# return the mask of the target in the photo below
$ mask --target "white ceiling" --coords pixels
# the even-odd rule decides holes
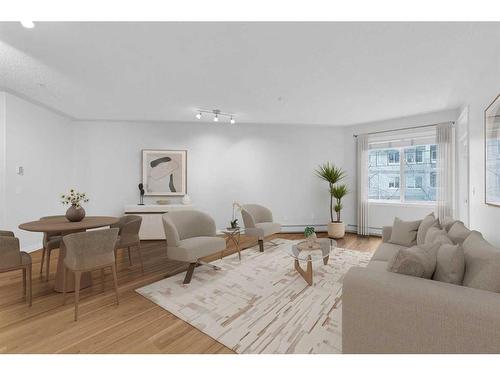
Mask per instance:
[[[35,29],[25,29],[18,23],[2,22],[0,26],[0,86],[18,93],[79,119],[92,119],[193,121],[196,108],[213,109],[236,113],[238,122],[345,125],[405,116],[457,107],[462,104],[463,93],[500,49],[500,23],[134,23],[37,23]]]

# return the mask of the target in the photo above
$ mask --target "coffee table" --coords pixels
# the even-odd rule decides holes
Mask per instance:
[[[322,260],[324,265],[328,264],[329,256],[332,248],[336,247],[336,241],[324,238],[321,238],[316,240],[313,246],[309,247],[306,241],[301,242],[293,245],[289,248],[285,248],[285,252],[293,258],[295,269],[311,287],[313,284],[313,274],[312,263]],[[300,262],[307,262],[305,270],[301,267]]]

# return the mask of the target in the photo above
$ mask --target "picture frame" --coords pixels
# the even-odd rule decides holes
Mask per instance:
[[[484,136],[485,140],[485,203],[488,205],[500,207],[500,93],[485,110],[484,115],[484,128],[485,132]]]
[[[166,150],[142,149],[142,181],[146,196],[183,196],[187,194],[187,150]]]

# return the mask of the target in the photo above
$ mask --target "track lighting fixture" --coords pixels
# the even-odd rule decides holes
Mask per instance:
[[[215,122],[219,122],[220,117],[225,117],[230,119],[230,124],[234,124],[236,123],[234,114],[221,112],[221,111],[217,109],[212,110],[208,110],[198,109],[195,117],[199,120],[201,120],[202,116],[202,114],[212,114],[214,115],[213,120]]]

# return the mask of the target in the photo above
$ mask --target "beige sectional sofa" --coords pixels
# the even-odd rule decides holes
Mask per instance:
[[[479,285],[479,289],[395,273],[387,271],[387,264],[403,246],[390,243],[391,227],[384,227],[383,232],[383,241],[366,268],[355,267],[350,269],[344,278],[342,310],[342,339],[343,353],[500,353],[500,290],[491,291],[499,281],[493,279],[493,287],[489,286],[489,290],[484,290],[485,277],[499,279],[500,271],[497,267],[500,256],[500,249],[496,255],[493,247],[486,242],[478,232],[462,231],[459,243],[464,239],[463,245],[465,253],[465,279],[469,285]],[[479,272],[490,274],[482,277]],[[485,262],[491,263],[485,267]]]

